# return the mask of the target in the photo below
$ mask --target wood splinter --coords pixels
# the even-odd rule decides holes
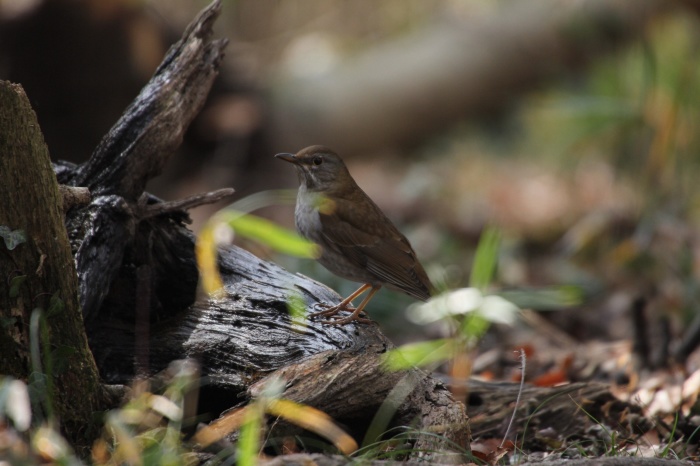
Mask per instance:
[[[139,213],[138,217],[142,220],[168,213],[175,211],[189,210],[189,209],[203,205],[215,203],[233,196],[236,191],[232,188],[223,188],[211,192],[201,193],[178,200],[158,203],[154,204],[147,204],[149,196],[145,193],[139,201]]]

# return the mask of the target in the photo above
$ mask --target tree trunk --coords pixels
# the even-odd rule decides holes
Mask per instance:
[[[46,147],[36,117],[21,86],[0,80],[0,200],[0,228],[5,230],[5,244],[0,243],[0,275],[3,284],[0,290],[0,316],[3,326],[0,336],[0,372],[28,382],[35,393],[45,394],[41,402],[44,412],[34,412],[35,417],[59,420],[70,440],[81,446],[89,445],[97,433],[94,413],[103,408],[101,401],[103,395],[95,362],[87,344],[78,296],[78,280],[63,220],[62,201]],[[9,232],[23,231],[24,243],[8,245]],[[32,345],[40,347],[41,357],[30,354]]]

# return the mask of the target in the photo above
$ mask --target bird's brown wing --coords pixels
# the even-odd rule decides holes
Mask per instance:
[[[371,206],[361,212],[355,208],[356,204],[347,200],[339,199],[334,209],[330,212],[320,215],[325,246],[331,248],[358,266],[362,267],[379,280],[418,299],[427,300],[430,296],[431,284],[408,241],[393,225],[387,217],[370,200]]]

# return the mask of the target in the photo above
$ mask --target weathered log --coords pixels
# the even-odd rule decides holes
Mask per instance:
[[[390,347],[385,342],[368,346],[360,351],[337,350],[320,353],[299,363],[284,367],[273,373],[268,378],[279,378],[286,382],[285,398],[312,406],[323,406],[326,413],[343,425],[354,426],[365,426],[381,408],[387,419],[377,419],[385,425],[413,427],[417,430],[412,447],[417,452],[416,457],[426,456],[435,461],[448,461],[447,457],[455,455],[458,460],[464,460],[463,454],[468,451],[470,436],[464,405],[455,403],[447,387],[422,370],[390,371],[383,366],[383,356]],[[272,434],[279,437],[299,434],[300,429],[279,422]],[[359,432],[352,432],[357,436],[363,436],[369,444],[382,439],[384,428],[368,434],[363,427]],[[256,396],[267,381],[263,380],[250,387],[249,393]]]
[[[226,292],[224,299],[199,301],[176,318],[154,325],[148,347],[149,374],[161,371],[174,359],[193,358],[199,361],[204,382],[200,393],[200,412],[215,416],[223,410],[255,396],[260,383],[270,376],[283,377],[288,387],[283,397],[321,409],[343,425],[355,426],[352,434],[361,440],[374,416],[393,388],[402,383],[407,387],[404,397],[396,400],[390,415],[393,419],[389,426],[412,426],[419,430],[443,435],[443,440],[430,435],[418,437],[414,446],[417,450],[447,453],[447,444],[458,445],[468,451],[469,431],[464,406],[454,401],[445,386],[418,369],[388,373],[381,365],[381,355],[393,346],[375,325],[328,326],[313,321],[302,327],[290,318],[287,307],[293,295],[301,296],[310,309],[317,302],[339,302],[341,297],[327,287],[304,276],[291,274],[276,265],[265,262],[238,247],[221,248],[220,266]],[[125,325],[123,320],[106,317],[98,321],[91,331],[91,341],[100,343],[94,347],[95,356],[104,377],[111,383],[122,383],[134,376],[134,357],[146,349],[137,340],[136,328]],[[274,436],[282,436],[299,430],[291,428],[274,432]]]

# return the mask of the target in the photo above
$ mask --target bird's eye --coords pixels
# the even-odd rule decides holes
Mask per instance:
[[[323,162],[323,157],[321,156],[315,156],[313,159],[313,164],[317,166],[321,165]]]

